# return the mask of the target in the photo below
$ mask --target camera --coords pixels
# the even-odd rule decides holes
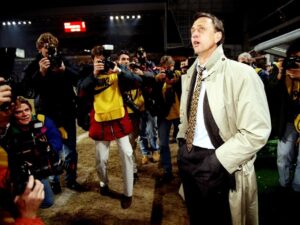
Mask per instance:
[[[138,62],[132,62],[129,64],[129,68],[133,70],[134,71],[136,69],[141,69],[142,70],[143,69],[141,64]]]
[[[16,85],[16,79],[15,74],[13,74],[14,65],[16,54],[16,48],[8,48],[2,47],[4,48],[0,48],[0,76],[2,76],[5,80],[5,82],[2,82],[0,85],[8,85],[13,89],[11,90],[12,94],[11,98],[13,102],[15,100],[17,95],[16,90],[17,90]],[[11,106],[11,102],[7,102],[9,103],[5,103],[0,106],[0,110],[3,111],[7,110]]]
[[[171,70],[167,69],[165,72],[167,78],[170,80],[174,78],[174,72]]]
[[[98,62],[102,62],[104,65],[104,69],[100,72],[106,74],[111,68],[111,70],[114,69],[115,65],[116,64],[112,61],[111,61],[110,57],[106,58],[103,60]]]
[[[129,93],[124,92],[123,95],[123,100],[126,106],[127,105],[134,113],[139,114],[142,112],[139,109],[139,108],[133,101],[128,94]]]
[[[104,63],[104,68],[101,72],[105,74],[111,69],[111,70],[114,69],[115,65],[115,64],[111,58],[111,54],[114,49],[114,46],[112,45],[106,44],[101,46],[103,46],[103,52],[104,60],[102,60],[102,63]]]
[[[57,175],[62,174],[65,167],[64,162],[60,158],[57,152],[51,148],[43,131],[43,123],[39,121],[33,121],[30,125],[30,132],[21,132],[16,135],[14,140],[11,144],[10,155],[10,165],[11,175],[12,191],[14,195],[18,195],[23,193],[27,184],[28,179],[31,174],[37,179],[44,179],[51,175]]]
[[[298,56],[291,56],[289,57],[284,59],[282,66],[283,64],[283,68],[288,69],[298,68],[299,66],[295,63],[300,63],[300,57]]]
[[[48,58],[50,62],[52,68],[57,68],[61,67],[62,63],[62,59],[61,55],[57,52],[57,47],[53,44],[51,44],[47,43],[46,47],[48,50]]]
[[[17,96],[15,91],[16,91],[15,85],[14,81],[12,77],[8,77],[10,78],[7,78],[4,82],[0,84],[0,86],[3,85],[9,85],[11,88],[11,102],[7,102],[3,103],[0,107],[0,111],[5,111],[9,109],[12,103],[13,102],[15,101]]]

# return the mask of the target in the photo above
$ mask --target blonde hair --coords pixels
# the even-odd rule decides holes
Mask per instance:
[[[15,110],[16,108],[21,106],[21,104],[25,104],[29,106],[29,107],[32,112],[32,106],[29,101],[25,98],[21,96],[17,96],[16,100],[15,101]]]
[[[160,61],[160,65],[163,66],[174,66],[175,64],[175,62],[172,57],[173,56],[165,55],[161,57]]]

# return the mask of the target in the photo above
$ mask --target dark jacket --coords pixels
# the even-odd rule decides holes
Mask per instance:
[[[39,62],[42,57],[39,53],[36,58],[29,64],[25,67],[22,73],[21,80],[22,91],[22,95],[27,98],[35,98],[35,107],[36,113],[40,113],[46,115],[52,119],[53,119],[57,126],[58,127],[64,127],[64,125],[67,121],[74,120],[75,122],[76,110],[76,95],[74,91],[74,87],[76,87],[77,81],[79,78],[79,70],[67,60],[63,57],[62,59],[66,68],[64,72],[55,72],[49,69],[46,76],[42,76],[39,70]]]

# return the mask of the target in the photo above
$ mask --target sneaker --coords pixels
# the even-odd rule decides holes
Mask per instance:
[[[59,182],[50,182],[51,188],[54,194],[58,194],[62,192],[61,186]]]
[[[108,186],[106,185],[102,187],[100,185],[100,194],[104,196],[109,196],[110,194],[110,190]]]
[[[158,162],[160,159],[160,153],[158,151],[154,151],[152,155],[153,162]]]
[[[132,203],[132,196],[129,197],[124,195],[124,193],[121,198],[121,207],[124,209],[126,209],[130,207]]]
[[[87,190],[80,184],[76,182],[78,181],[73,181],[75,182],[67,182],[67,188],[71,189],[78,192],[83,192]]]
[[[142,158],[142,165],[144,165],[148,163],[149,161],[148,155],[147,157],[145,154]]]

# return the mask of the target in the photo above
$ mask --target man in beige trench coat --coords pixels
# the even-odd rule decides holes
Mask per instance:
[[[257,153],[266,143],[270,134],[271,126],[269,110],[263,84],[253,68],[247,65],[228,59],[224,54],[222,46],[224,39],[224,29],[222,21],[209,13],[198,13],[191,30],[191,40],[197,59],[182,78],[182,91],[180,111],[180,118],[181,122],[177,138],[179,146],[178,157],[178,166],[184,192],[185,200],[191,225],[208,224],[258,225],[258,206],[256,177],[253,163]],[[202,80],[198,98],[195,101],[197,77],[201,75]],[[195,118],[194,122],[192,122],[193,113]],[[193,102],[199,102],[195,107]],[[195,129],[191,124],[195,122]]]

